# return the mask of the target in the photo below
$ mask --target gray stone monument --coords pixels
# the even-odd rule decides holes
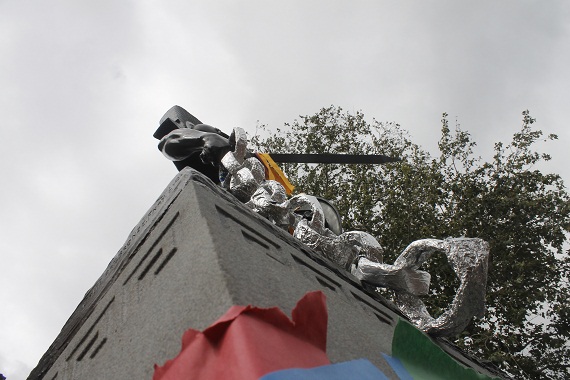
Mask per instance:
[[[399,379],[380,354],[391,354],[391,342],[397,320],[404,318],[397,308],[377,294],[365,291],[358,280],[345,270],[321,257],[291,236],[254,212],[197,171],[186,167],[178,174],[135,228],[101,277],[89,291],[30,375],[28,379],[68,380],[91,379],[152,379],[154,363],[161,364],[179,354],[183,332],[190,328],[201,330],[207,327],[233,305],[277,306],[289,315],[296,303],[307,291],[320,290],[326,294],[329,317],[327,353],[332,363],[366,357],[390,378]],[[464,354],[445,339],[434,339],[441,348],[463,365],[490,376],[504,376],[494,369]]]

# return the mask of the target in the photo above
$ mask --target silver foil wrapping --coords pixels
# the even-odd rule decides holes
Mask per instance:
[[[222,186],[228,189],[241,201],[245,203],[249,201],[251,197],[265,180],[265,173],[263,165],[257,159],[253,158],[245,159],[247,144],[247,139],[245,131],[239,127],[234,130],[235,138],[235,148],[234,152],[229,152],[222,158],[221,163],[228,172]]]
[[[451,238],[444,241],[449,245],[449,249],[446,253],[448,260],[457,276],[460,284],[454,299],[448,307],[439,317],[433,318],[427,310],[424,303],[417,296],[405,291],[396,292],[396,303],[402,312],[417,326],[422,330],[435,336],[455,336],[465,329],[474,315],[480,317],[484,314],[489,246],[485,241],[475,238]]]
[[[293,212],[300,206],[309,204],[312,212],[312,216],[310,220],[304,219],[300,219],[294,227],[294,236],[314,250],[320,253],[325,257],[346,269],[348,271],[358,258],[363,257],[375,260],[382,261],[382,248],[374,237],[367,233],[358,231],[345,232],[338,236],[324,226],[325,220],[321,205],[315,197],[304,194],[291,198],[290,204]]]
[[[467,325],[473,316],[481,316],[484,312],[488,253],[488,245],[484,240],[464,238],[440,240],[426,239],[415,241],[407,247],[392,265],[383,263],[383,250],[375,238],[368,233],[356,231],[345,232],[338,236],[325,227],[325,217],[319,201],[313,196],[302,194],[287,199],[285,190],[279,182],[265,179],[264,166],[255,158],[245,159],[247,144],[246,133],[239,127],[234,131],[236,143],[235,151],[226,154],[221,162],[228,174],[222,185],[254,211],[285,229],[292,229],[295,237],[314,250],[349,271],[360,280],[373,285],[393,289],[396,293],[396,303],[403,313],[419,328],[433,335],[450,336],[460,333]],[[418,268],[436,252],[445,254],[460,282],[456,296],[444,313],[437,318],[432,317],[419,297],[429,292],[430,274]]]
[[[291,223],[291,219],[285,190],[282,185],[275,181],[269,180],[263,182],[252,195],[249,201],[245,203],[256,212],[268,219],[273,223],[285,229],[287,229]]]
[[[395,290],[408,292],[415,295],[424,295],[428,293],[431,277],[427,272],[418,269],[434,252],[445,252],[449,251],[449,246],[445,241],[434,239],[424,239],[413,242],[409,245],[396,260],[393,265],[366,259],[362,259],[358,262],[358,266],[352,268],[352,273],[359,279],[368,283],[382,287],[387,287]]]
[[[223,187],[228,189],[234,196],[258,213],[265,217],[277,225],[287,228],[290,223],[290,218],[287,199],[285,190],[282,185],[275,181],[265,179],[265,168],[257,158],[245,158],[247,150],[247,139],[245,131],[240,128],[234,128],[235,142],[235,150],[224,155],[221,161],[221,163],[228,173],[222,185]]]

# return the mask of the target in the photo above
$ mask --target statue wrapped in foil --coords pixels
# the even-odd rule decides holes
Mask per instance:
[[[424,239],[413,242],[405,249],[392,265],[383,263],[383,249],[374,237],[367,233],[358,231],[342,232],[341,227],[333,228],[335,232],[328,228],[322,204],[316,197],[304,194],[296,195],[288,199],[284,187],[278,182],[265,178],[265,167],[257,158],[248,152],[246,132],[237,127],[230,137],[215,128],[202,124],[182,108],[175,106],[168,112],[155,136],[160,139],[159,148],[168,158],[178,163],[184,163],[206,173],[215,182],[219,183],[254,211],[282,228],[293,231],[293,236],[320,254],[353,274],[357,279],[372,286],[394,289],[396,305],[418,328],[433,335],[450,336],[460,333],[467,325],[473,316],[481,316],[484,312],[488,254],[488,244],[483,240],[474,238]],[[455,298],[443,314],[436,318],[431,316],[419,296],[428,294],[431,275],[419,268],[435,253],[445,254],[460,282]],[[201,170],[201,165],[205,165],[206,169]],[[165,118],[170,112],[171,118]]]
[[[259,161],[252,159],[244,160],[244,154],[247,141],[243,131],[236,128],[236,151],[225,154],[222,163],[230,175],[223,185],[253,209],[277,224],[284,225],[288,223],[293,229],[293,236],[324,256],[349,271],[361,281],[375,286],[393,289],[396,293],[396,304],[409,319],[421,329],[433,335],[450,336],[460,333],[467,325],[473,316],[482,316],[485,309],[485,296],[488,254],[488,244],[482,240],[465,238],[440,240],[434,239],[424,239],[413,242],[407,247],[392,265],[382,262],[383,249],[374,237],[364,232],[356,231],[344,232],[338,235],[325,227],[325,217],[319,201],[313,196],[302,194],[287,200],[284,190],[278,182],[265,180],[261,174],[261,167],[257,167]],[[435,253],[444,253],[461,283],[452,303],[444,313],[436,319],[431,316],[419,296],[428,294],[431,277],[429,273],[418,269]],[[304,208],[309,212],[310,218],[299,217],[295,212]]]

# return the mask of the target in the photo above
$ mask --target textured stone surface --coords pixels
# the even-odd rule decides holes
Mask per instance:
[[[393,379],[397,378],[380,354],[390,354],[393,331],[400,315],[393,305],[377,296],[364,291],[357,280],[344,270],[318,256],[288,234],[252,212],[202,175],[190,169],[184,169],[173,181],[133,231],[125,244],[67,322],[61,333],[32,372],[29,379],[152,379],[153,365],[174,357],[179,351],[183,332],[189,328],[201,330],[211,324],[231,306],[251,304],[262,307],[277,306],[289,314],[299,299],[308,291],[321,290],[326,294],[329,314],[327,353],[333,363],[366,357]],[[464,364],[489,375],[486,369],[450,346],[443,344],[443,348]]]

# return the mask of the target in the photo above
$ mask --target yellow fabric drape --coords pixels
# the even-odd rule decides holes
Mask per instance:
[[[259,159],[264,166],[266,170],[266,179],[270,180],[274,180],[282,184],[284,187],[287,195],[291,195],[295,187],[290,183],[285,175],[277,164],[272,159],[269,154],[263,153],[256,153],[257,158]]]

